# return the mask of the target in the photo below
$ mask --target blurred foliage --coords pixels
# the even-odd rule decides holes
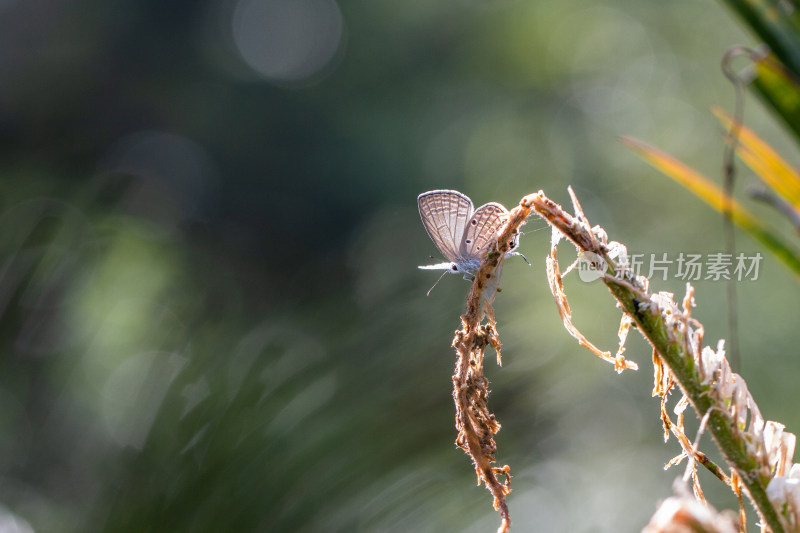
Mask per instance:
[[[751,86],[800,143],[798,112],[800,88],[800,21],[794,5],[767,0],[747,2],[725,0],[764,43],[755,49],[742,46],[731,47],[722,59],[722,69],[736,90],[735,116],[730,116],[716,105],[712,110],[725,128],[728,146],[723,164],[724,188],[669,154],[630,137],[623,137],[623,143],[655,167],[685,187],[726,217],[726,252],[735,253],[732,230],[734,224],[758,241],[796,275],[800,273],[800,250],[795,245],[800,229],[800,174],[780,153],[743,123],[743,87]],[[748,187],[748,196],[767,205],[784,218],[781,226],[794,231],[791,237],[784,238],[762,218],[755,216],[732,196],[736,177],[735,154],[739,157],[761,181],[760,185]],[[774,496],[766,497],[761,486],[747,491],[765,526],[770,531],[793,527],[798,519],[785,509],[794,507],[792,501],[783,506],[777,504]],[[737,71],[733,67],[733,60],[740,57],[747,58],[746,69]],[[715,435],[715,443],[723,450],[727,444],[723,436]],[[735,285],[729,283],[729,305],[735,301]],[[789,450],[783,453],[794,454],[795,436],[791,434]],[[731,323],[735,323],[738,309],[728,311]],[[735,452],[730,450],[725,453],[726,459],[734,463]],[[783,514],[784,524],[773,514],[776,510]],[[738,361],[738,346],[733,344],[733,354]],[[775,478],[789,474],[779,470]],[[731,467],[741,474],[739,464]],[[711,422],[710,427],[725,427]],[[698,411],[702,411],[697,402],[693,402]]]
[[[468,286],[449,277],[426,299],[433,278],[415,269],[433,252],[415,211],[414,197],[429,188],[457,188],[479,203],[492,200],[510,204],[538,188],[563,201],[567,183],[574,186],[589,217],[634,251],[721,249],[719,218],[678,193],[617,143],[618,134],[636,134],[715,175],[723,147],[707,106],[731,100],[731,89],[718,70],[719,58],[733,41],[746,40],[720,6],[711,2],[652,3],[502,0],[489,4],[472,0],[346,3],[332,0],[76,1],[0,0],[0,216],[0,311],[0,522],[35,531],[481,531],[496,529],[496,517],[463,454],[456,450],[450,387],[454,355],[449,346]],[[493,387],[492,408],[501,422],[498,461],[512,465],[511,516],[520,531],[627,531],[641,528],[678,473],[660,470],[678,449],[662,445],[658,408],[645,372],[619,378],[570,340],[559,323],[542,271],[547,232],[530,232],[520,248],[535,266],[508,263],[496,308],[504,350],[504,368],[487,368]],[[763,279],[742,286],[744,374],[765,415],[797,431],[798,415],[786,398],[796,390],[793,353],[800,334],[781,322],[798,311],[797,287],[775,263],[767,263]],[[578,284],[571,293],[576,324],[598,345],[615,346],[618,314],[600,286]],[[706,323],[708,338],[723,336],[723,285],[699,283],[697,316]],[[634,342],[627,349],[631,360],[648,361],[650,351]],[[766,113],[750,107],[752,124],[770,124]],[[787,140],[782,131],[764,134],[779,149]],[[683,282],[668,280],[662,289],[680,291]]]
[[[759,242],[779,260],[796,274],[800,276],[800,253],[797,248],[785,240],[776,232],[767,227],[754,215],[735,199],[730,197],[722,188],[706,177],[667,154],[636,139],[623,137],[622,142],[655,167],[684,186],[720,213],[724,213],[729,210],[732,221]],[[789,169],[783,166],[780,170],[786,170],[783,176],[777,177],[780,190],[790,189],[789,180],[785,179]],[[766,180],[768,163],[759,159],[756,164],[750,166],[766,173],[758,175]],[[746,139],[750,131],[743,127],[742,134]],[[746,151],[747,142],[744,138],[742,151]],[[772,159],[777,163],[777,159]]]

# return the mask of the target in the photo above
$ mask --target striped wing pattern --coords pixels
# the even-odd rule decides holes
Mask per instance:
[[[421,218],[427,232],[436,246],[448,261],[455,263],[461,262],[464,235],[473,214],[473,204],[467,196],[459,192],[451,190],[435,190],[418,195],[418,205]]]

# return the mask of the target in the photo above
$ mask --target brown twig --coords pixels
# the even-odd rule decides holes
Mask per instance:
[[[510,212],[508,221],[490,246],[474,279],[467,298],[465,314],[461,316],[462,326],[456,333],[452,344],[458,355],[453,381],[453,394],[456,410],[457,445],[471,457],[476,470],[479,485],[482,481],[492,494],[494,508],[500,512],[501,524],[497,533],[504,533],[509,530],[511,521],[505,498],[510,492],[510,470],[508,466],[494,467],[496,444],[493,437],[501,427],[487,406],[489,392],[487,380],[483,372],[483,361],[486,348],[491,345],[496,351],[500,362],[500,344],[492,304],[498,286],[503,260],[520,228],[532,210],[526,206],[518,206]],[[502,483],[498,476],[506,479]]]

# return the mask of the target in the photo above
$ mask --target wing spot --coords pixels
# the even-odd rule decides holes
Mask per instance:
[[[466,239],[465,242],[466,244],[470,244],[472,241],[470,239]]]
[[[472,219],[471,222],[472,225],[475,226],[477,225],[477,221],[476,219]]]

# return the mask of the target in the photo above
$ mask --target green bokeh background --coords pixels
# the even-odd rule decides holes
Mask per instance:
[[[0,520],[24,531],[422,531],[494,532],[499,520],[465,455],[456,449],[450,386],[455,355],[449,345],[469,286],[453,275],[425,296],[436,275],[415,269],[437,253],[418,220],[415,197],[436,188],[458,188],[479,204],[492,200],[510,205],[539,188],[564,205],[572,184],[591,222],[636,253],[710,253],[724,250],[720,217],[617,143],[627,133],[663,148],[717,179],[721,175],[723,136],[708,107],[733,105],[733,90],[718,68],[723,52],[733,44],[755,45],[722,6],[709,0],[668,2],[525,0],[366,1],[298,0],[296,12],[283,0],[134,1],[0,0],[0,494]],[[620,376],[577,344],[562,328],[543,273],[549,230],[526,233],[521,248],[533,265],[507,262],[496,310],[505,353],[502,369],[487,361],[492,407],[500,422],[498,462],[512,466],[511,514],[516,531],[639,531],[684,469],[661,470],[679,450],[673,439],[664,446],[646,344],[633,331],[627,353],[641,368]],[[740,368],[765,417],[800,430],[797,389],[800,297],[797,280],[768,256],[757,280],[738,283]],[[619,312],[603,286],[567,279],[576,325],[600,347],[615,350]],[[305,76],[275,77],[246,62],[238,27],[264,24],[262,60],[314,44],[327,59]],[[698,281],[696,317],[704,322],[709,345],[728,335],[724,283]],[[780,127],[751,97],[744,120],[792,161],[798,152]],[[733,509],[736,500],[711,477],[701,476],[714,504]],[[279,27],[253,13],[299,13],[299,25]],[[683,280],[652,280],[651,288],[684,294]],[[737,249],[752,256],[759,246],[740,235]],[[780,219],[756,204],[758,214],[781,225]],[[544,229],[542,221],[530,220],[526,230]],[[739,185],[755,179],[742,169]]]

